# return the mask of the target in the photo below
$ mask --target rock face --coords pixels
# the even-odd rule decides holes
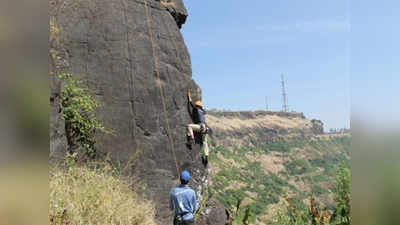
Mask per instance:
[[[223,205],[217,200],[216,199],[212,199],[206,203],[205,209],[200,213],[200,215],[197,220],[196,223],[198,225],[225,225],[228,219],[227,214],[225,210]]]
[[[179,28],[181,28],[183,24],[184,24],[188,15],[187,11],[182,1],[183,0],[161,0],[162,5],[166,7],[167,9],[171,14],[175,20]]]
[[[62,132],[63,122],[58,108],[59,82],[54,75],[66,71],[72,74],[91,90],[101,106],[97,112],[99,119],[106,128],[113,131],[114,135],[97,135],[96,140],[97,152],[110,154],[113,159],[126,161],[132,157],[136,158],[132,171],[145,183],[147,196],[156,202],[156,215],[161,224],[169,224],[173,217],[168,208],[170,189],[178,184],[178,170],[188,169],[192,175],[191,186],[197,191],[200,201],[203,191],[208,183],[208,174],[201,163],[199,146],[190,151],[185,146],[185,125],[191,121],[187,109],[186,93],[190,88],[194,99],[201,99],[201,91],[191,78],[191,66],[190,57],[179,29],[186,20],[187,13],[181,0],[164,1],[148,0],[50,0],[50,14],[54,29],[50,48],[51,66],[51,91],[52,95],[51,106],[51,157],[56,158],[62,157],[66,142]]]
[[[67,150],[67,141],[65,131],[65,125],[62,113],[61,105],[61,95],[60,97],[61,84],[58,78],[57,80],[56,74],[58,74],[68,66],[67,60],[69,55],[67,55],[63,45],[60,41],[60,34],[59,29],[57,29],[52,20],[50,23],[50,46],[51,46],[49,54],[50,54],[50,93],[50,121],[49,125],[50,141],[50,152],[49,157],[51,163],[56,163],[64,159],[65,154]]]
[[[67,149],[67,141],[65,133],[65,126],[60,109],[57,105],[59,102],[59,97],[56,95],[51,97],[51,100],[53,105],[50,109],[50,119],[49,123],[50,127],[50,153],[49,157],[51,163],[55,163],[64,159],[65,154]]]

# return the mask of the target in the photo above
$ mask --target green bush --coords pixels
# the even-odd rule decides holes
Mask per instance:
[[[64,74],[59,75],[60,80],[63,81],[63,86],[61,94],[62,100],[61,104],[65,121],[66,134],[69,146],[69,151],[72,153],[76,149],[81,148],[85,149],[86,153],[91,154],[95,152],[94,146],[95,142],[94,137],[96,132],[101,131],[99,132],[109,133],[102,125],[96,117],[95,110],[98,106],[98,104],[94,98],[90,95],[88,89],[79,86],[80,82],[73,78],[72,74]]]
[[[303,174],[309,172],[310,168],[310,167],[307,161],[305,160],[296,160],[289,162],[285,162],[284,164],[288,171],[290,175],[298,175]]]
[[[351,221],[350,214],[350,208],[351,210],[350,203],[350,170],[346,165],[345,163],[342,163],[339,168],[336,177],[336,181],[337,183],[335,191],[335,195],[336,209],[332,217],[332,219],[335,225],[349,225]]]
[[[284,142],[279,142],[277,143],[272,143],[267,145],[266,147],[269,151],[284,152],[288,152],[290,151],[290,147],[288,143]]]
[[[277,212],[270,223],[268,224],[273,225],[306,225],[310,224],[311,225],[311,220],[308,209],[302,202],[297,199],[288,199],[288,201],[289,205],[284,209]]]
[[[327,190],[318,185],[313,185],[312,188],[312,194],[316,196],[319,196],[327,192]]]
[[[320,210],[316,203],[311,203],[310,208],[313,208],[322,213],[317,213],[319,217],[314,217],[310,211],[310,209],[301,204],[297,203],[290,199],[287,199],[289,205],[285,208],[280,210],[274,215],[273,221],[269,224],[280,225],[300,225],[309,224],[324,225],[328,224],[335,225],[350,225],[351,220],[350,213],[350,171],[345,162],[343,162],[337,170],[336,176],[335,201],[336,205],[332,214],[333,215],[329,215],[327,210]],[[324,190],[320,187],[316,186],[313,187],[313,192],[319,192]]]

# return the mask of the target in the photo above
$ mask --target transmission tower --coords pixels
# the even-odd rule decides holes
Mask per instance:
[[[288,101],[286,92],[285,87],[284,75],[282,74],[281,75],[282,94],[282,111],[287,112],[289,111]]]
[[[268,100],[266,95],[265,99],[266,111],[268,111]]]

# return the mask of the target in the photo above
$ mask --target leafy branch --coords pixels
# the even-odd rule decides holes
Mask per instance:
[[[70,153],[74,153],[79,148],[83,148],[88,156],[94,156],[95,152],[95,141],[94,139],[96,132],[111,133],[110,131],[106,130],[97,118],[94,110],[99,106],[95,99],[89,94],[89,89],[80,87],[80,82],[74,78],[71,74],[64,73],[59,75],[60,80],[63,81],[63,87],[61,93],[62,100],[61,104],[63,111],[63,115],[65,122],[66,135],[67,137]]]

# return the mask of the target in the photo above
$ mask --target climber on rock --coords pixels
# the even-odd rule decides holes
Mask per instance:
[[[202,161],[205,166],[207,166],[208,162],[208,158],[209,150],[207,140],[207,133],[211,133],[211,129],[207,126],[205,119],[205,115],[206,113],[203,108],[203,104],[200,100],[196,101],[193,105],[192,100],[192,99],[190,91],[188,91],[188,100],[190,105],[191,110],[188,111],[191,115],[194,124],[188,124],[187,127],[187,145],[189,149],[191,149],[193,144],[195,144],[194,132],[199,132],[201,135],[201,146],[204,153],[204,157],[202,157]]]
[[[195,191],[188,186],[188,183],[190,179],[190,175],[189,171],[183,170],[180,176],[181,185],[171,190],[170,197],[170,209],[174,211],[175,215],[173,225],[194,225],[194,215],[197,209],[197,204],[196,195]]]

